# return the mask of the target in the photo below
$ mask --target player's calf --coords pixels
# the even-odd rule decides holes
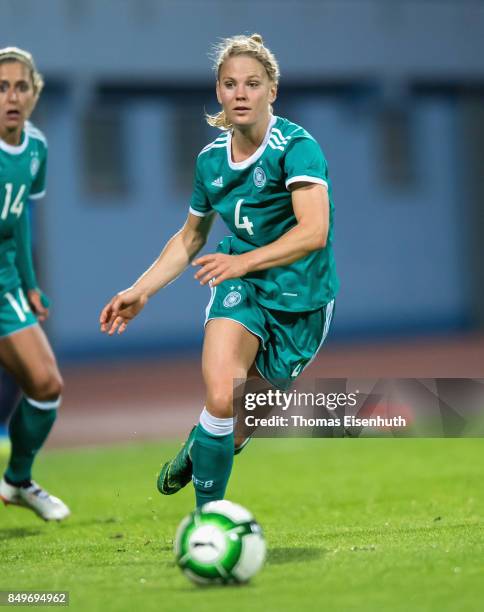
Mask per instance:
[[[198,507],[208,502],[223,499],[230,475],[232,467],[234,452],[233,417],[221,418],[213,416],[205,407],[201,414],[199,423],[197,427],[191,454],[193,465],[193,480],[196,496],[196,503]]]

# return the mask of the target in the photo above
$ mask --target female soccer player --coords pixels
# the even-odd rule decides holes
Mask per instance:
[[[8,424],[10,417],[18,402],[22,392],[14,378],[4,369],[0,367],[0,457],[9,457],[11,448],[8,430]],[[22,289],[27,295],[30,288],[37,290],[37,285],[33,268],[24,270],[20,265],[19,271]],[[45,310],[44,314],[37,313],[39,320],[44,320],[48,314],[49,302],[48,298],[41,291],[41,303]],[[16,251],[22,250],[22,246],[16,245]],[[33,286],[29,287],[33,276],[34,280]],[[18,240],[22,237],[16,236]]]
[[[207,309],[202,367],[206,390],[206,400],[199,422],[176,457],[164,465],[158,480],[158,488],[162,494],[173,494],[193,479],[197,505],[223,498],[232,466],[234,451],[233,418],[233,382],[258,375],[280,387],[295,379],[316,354],[326,337],[331,321],[337,284],[332,248],[332,204],[325,160],[318,144],[302,127],[272,114],[272,103],[276,100],[279,72],[277,61],[258,35],[228,38],[219,46],[215,65],[217,98],[223,109],[216,115],[207,117],[209,124],[222,129],[222,134],[200,152],[197,160],[194,187],[188,218],[182,229],[170,239],[156,261],[131,287],[116,295],[104,308],[100,316],[101,330],[110,334],[124,332],[128,324],[142,309],[149,298],[179,275],[189,263],[200,268],[194,276],[203,285],[210,284],[211,296]],[[221,242],[216,253],[194,259],[205,243],[216,211],[234,234]],[[235,453],[243,446],[245,440],[235,440]]]
[[[61,520],[69,516],[69,509],[61,500],[49,494],[32,480],[32,467],[35,457],[49,434],[57,414],[62,388],[62,380],[50,345],[38,322],[49,314],[44,306],[32,266],[29,222],[25,204],[28,198],[37,199],[44,196],[47,156],[47,143],[42,133],[27,121],[37,102],[43,85],[42,77],[37,71],[31,55],[21,49],[11,47],[0,49],[0,165],[2,169],[0,184],[0,363],[14,378],[24,393],[10,421],[9,428],[11,452],[6,472],[0,482],[0,497],[5,503],[27,507],[46,520]],[[22,284],[28,289],[26,296]]]

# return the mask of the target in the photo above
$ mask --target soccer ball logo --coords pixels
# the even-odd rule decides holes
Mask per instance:
[[[177,530],[175,541],[175,553],[177,563],[187,577],[197,584],[225,584],[246,582],[260,570],[265,560],[266,546],[261,528],[250,512],[241,506],[225,500],[206,503],[183,520]]]

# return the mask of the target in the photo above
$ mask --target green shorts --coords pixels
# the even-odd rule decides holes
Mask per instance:
[[[37,323],[37,318],[32,312],[22,289],[18,287],[15,289],[4,293],[0,299],[0,338],[8,336],[13,334]]]
[[[211,289],[211,298],[206,310],[205,326],[212,319],[228,319],[236,321],[261,340],[255,363],[257,369],[263,378],[276,387],[284,390],[289,388],[298,375],[311,363],[326,339],[332,319],[334,308],[334,299],[319,310],[304,312],[291,312],[268,309],[257,302],[254,285],[242,279],[230,279]]]

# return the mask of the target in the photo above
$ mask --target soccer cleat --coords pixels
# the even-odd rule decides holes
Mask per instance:
[[[192,462],[189,454],[195,437],[197,426],[194,426],[191,431],[186,441],[176,456],[171,460],[164,464],[158,477],[157,483],[157,487],[160,493],[164,495],[170,495],[177,492],[188,484],[192,478]]]
[[[60,521],[66,518],[70,515],[70,509],[59,499],[51,495],[34,482],[28,487],[18,487],[8,484],[3,477],[0,483],[0,499],[7,505],[15,505],[29,509],[36,513],[39,517],[46,521]]]

